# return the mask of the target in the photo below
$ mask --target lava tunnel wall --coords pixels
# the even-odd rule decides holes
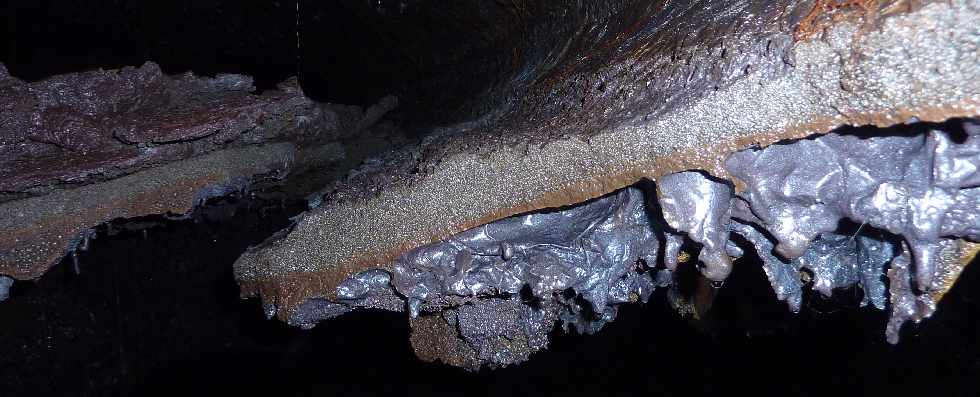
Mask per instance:
[[[620,105],[635,89],[634,82],[657,70],[643,60],[645,54],[663,52],[654,46],[670,46],[670,58],[698,62],[694,57],[716,57],[722,60],[740,56],[736,53],[725,53],[724,39],[702,42],[701,38],[718,37],[719,32],[738,29],[734,16],[784,4],[760,6],[748,3],[692,2],[677,5],[666,2],[491,1],[468,3],[409,0],[279,1],[272,2],[211,0],[166,2],[102,1],[69,4],[51,1],[5,3],[5,31],[2,58],[12,75],[31,81],[54,74],[100,67],[113,68],[152,60],[168,73],[191,71],[199,74],[240,73],[255,76],[258,88],[268,88],[292,75],[298,75],[307,95],[326,102],[369,105],[388,94],[399,94],[405,114],[423,124],[432,125],[477,118],[505,107],[519,109],[536,124],[560,114],[578,117],[578,122],[609,117],[594,113]],[[668,22],[681,19],[691,24],[718,25],[693,35],[683,26],[669,26]],[[810,8],[802,1],[799,14]],[[585,123],[583,129],[599,126]]]
[[[412,356],[471,369],[508,366],[506,374],[560,374],[542,390],[601,391],[638,386],[653,373],[702,368],[706,394],[762,373],[778,373],[771,388],[806,393],[786,364],[820,379],[835,379],[835,353],[873,357],[848,361],[848,371],[908,386],[939,388],[921,378],[976,378],[976,289],[952,284],[959,277],[977,280],[973,258],[980,238],[980,123],[980,5],[975,1],[486,0],[183,1],[6,2],[0,55],[0,235],[0,318],[21,320],[0,330],[0,365],[19,392],[122,387],[143,391],[176,377],[197,379],[211,375],[242,388],[311,385],[331,391],[388,386],[388,392],[462,390],[474,379],[496,394],[536,386],[416,363]],[[637,343],[635,350],[668,357],[654,364],[586,358],[610,346],[577,349],[564,332],[606,333]],[[342,313],[372,332],[333,332]],[[380,368],[399,379],[384,385],[362,368]],[[908,327],[935,313],[947,323]],[[59,360],[51,346],[70,346],[71,360]],[[866,345],[838,341],[852,329]],[[576,388],[571,378],[611,380]],[[39,365],[59,375],[52,386]],[[736,352],[715,361],[712,350]],[[189,348],[168,349],[186,336]],[[889,347],[902,334],[906,347]]]
[[[537,211],[587,202],[644,180],[677,181],[671,201],[696,215],[668,218],[667,223],[704,247],[699,258],[707,278],[722,282],[732,268],[724,235],[738,206],[730,200],[734,191],[745,206],[742,219],[764,228],[770,237],[758,240],[749,228],[742,237],[773,249],[787,261],[801,257],[819,234],[837,232],[839,220],[845,219],[904,236],[912,253],[893,263],[892,273],[906,275],[909,258],[914,258],[920,298],[941,290],[931,260],[940,257],[938,244],[926,249],[919,240],[935,243],[939,237],[974,241],[975,206],[958,189],[973,189],[973,137],[954,147],[946,133],[930,132],[915,139],[925,154],[917,161],[894,157],[921,149],[871,150],[871,146],[892,144],[870,139],[841,144],[840,168],[818,170],[802,164],[809,153],[836,164],[838,157],[814,148],[834,146],[838,127],[869,125],[881,128],[870,135],[888,137],[887,126],[904,125],[916,130],[922,121],[938,123],[976,115],[977,74],[975,4],[836,3],[691,1],[680,3],[559,4],[556,9],[526,7],[526,40],[513,41],[513,70],[504,69],[490,90],[471,101],[487,108],[468,122],[436,129],[418,144],[387,155],[316,197],[295,226],[243,255],[235,269],[246,296],[262,296],[268,313],[305,327],[348,310],[339,300],[376,298],[356,291],[394,285],[415,318],[419,307],[445,307],[446,333],[467,323],[464,316],[484,325],[494,311],[515,312],[514,307],[476,308],[431,297],[428,275],[404,276],[419,282],[398,281],[399,265],[434,243],[472,240],[467,233]],[[946,199],[908,198],[906,193],[889,194],[895,183],[923,185],[897,189],[915,195],[944,186],[945,173],[961,166]],[[465,254],[446,272],[458,277],[487,266],[471,265]],[[514,294],[520,282],[478,282]],[[966,247],[958,253],[950,268],[961,268],[973,255]],[[909,318],[920,318],[932,304],[910,304]],[[425,345],[420,351],[454,351],[461,346],[452,340],[444,347]],[[393,308],[387,291],[381,302],[369,301],[364,307]],[[877,173],[888,173],[909,166],[890,182],[878,181]],[[782,152],[753,164],[755,150]],[[792,156],[776,149],[784,143],[803,149]],[[931,220],[934,214],[959,226],[948,229]],[[455,256],[436,249],[432,262]],[[601,293],[593,308],[602,311],[606,297]],[[452,87],[439,79],[426,81],[433,87]],[[825,135],[812,148],[804,138]],[[526,319],[536,316],[525,312],[504,317]],[[890,251],[880,246],[857,256]],[[915,287],[893,283],[895,293]],[[463,365],[484,360],[464,356]],[[715,183],[693,182],[699,174]],[[849,243],[843,238],[824,248]]]
[[[384,1],[341,0],[337,1],[227,1],[219,0],[162,2],[109,0],[80,3],[13,1],[3,5],[5,24],[0,55],[11,74],[31,82],[54,74],[97,68],[116,68],[152,60],[168,73],[194,72],[198,74],[239,73],[254,76],[259,89],[269,88],[290,76],[298,75],[307,94],[320,101],[368,106],[387,94],[399,94],[412,111],[430,110],[416,118],[455,115],[461,103],[472,104],[464,116],[486,109],[484,94],[493,87],[510,92],[509,80],[529,64],[540,62],[562,37],[583,26],[588,11],[571,2],[439,2],[408,0]],[[609,6],[589,6],[601,10]]]

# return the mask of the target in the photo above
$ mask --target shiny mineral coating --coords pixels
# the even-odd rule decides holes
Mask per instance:
[[[580,202],[636,182],[687,169],[702,169],[722,177],[727,176],[721,165],[727,154],[754,144],[767,145],[776,141],[822,133],[844,124],[889,126],[916,117],[926,122],[980,114],[980,13],[980,1],[932,2],[912,11],[846,18],[835,23],[822,34],[794,44],[787,24],[772,43],[790,42],[784,56],[773,54],[766,60],[784,60],[745,68],[747,75],[708,94],[683,92],[670,112],[636,112],[632,118],[586,135],[560,136],[543,143],[532,140],[504,143],[462,131],[441,143],[451,150],[437,159],[423,157],[417,174],[378,180],[375,191],[328,203],[303,217],[287,236],[245,254],[235,265],[244,296],[258,294],[288,312],[304,299],[315,296],[333,297],[338,282],[369,267],[384,267],[401,252],[484,223],[525,211]],[[759,43],[733,43],[745,50]]]
[[[553,294],[572,289],[590,303],[594,312],[603,314],[614,312],[613,306],[630,301],[634,295],[646,300],[655,288],[655,273],[637,271],[638,260],[656,264],[659,250],[659,217],[651,217],[648,213],[646,194],[640,188],[630,187],[609,195],[557,211],[540,212],[506,218],[457,234],[446,240],[419,247],[400,256],[393,266],[389,284],[405,299],[421,301],[427,305],[439,301],[446,296],[481,297],[503,294],[518,296],[526,285],[532,295],[544,301],[553,299]],[[338,290],[338,298],[345,298],[344,288],[353,278],[344,281]],[[504,253],[509,248],[511,255]]]
[[[889,289],[891,308],[891,315],[886,328],[886,338],[891,343],[896,343],[899,339],[901,328],[909,319],[917,323],[924,319],[929,317],[935,312],[938,303],[950,288],[964,268],[964,264],[973,261],[980,248],[980,244],[970,242],[962,240],[948,240],[943,242],[937,259],[936,276],[936,287],[929,292],[916,295],[912,288],[911,281],[915,278],[910,276],[910,267],[912,259],[907,245],[903,245],[902,254],[893,260],[887,274],[890,282]]]
[[[732,189],[726,184],[712,181],[697,171],[689,171],[666,175],[658,180],[657,193],[665,221],[674,229],[684,233],[694,241],[704,245],[698,258],[705,266],[704,275],[714,281],[723,281],[731,273],[732,261],[726,252],[732,195]],[[675,259],[664,260],[673,263]]]
[[[129,218],[155,214],[184,214],[214,193],[224,194],[227,186],[238,187],[255,175],[269,174],[283,170],[294,156],[295,146],[289,143],[231,149],[142,171],[106,182],[58,191],[42,196],[18,200],[0,204],[0,270],[0,274],[20,279],[32,279],[40,276],[73,248],[83,231],[115,218]]]

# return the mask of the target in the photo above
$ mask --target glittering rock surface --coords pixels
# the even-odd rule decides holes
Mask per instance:
[[[0,106],[3,110],[0,131],[0,191],[12,198],[43,194],[60,188],[76,186],[110,179],[154,166],[207,153],[217,149],[264,142],[291,135],[314,134],[330,114],[306,99],[295,85],[284,85],[281,89],[257,95],[250,77],[230,74],[210,78],[191,75],[167,76],[152,62],[140,67],[94,71],[55,76],[38,82],[25,83],[8,76],[0,88]]]
[[[499,219],[544,208],[567,206],[599,197],[643,180],[696,169],[732,183],[734,191],[745,187],[730,176],[724,162],[732,152],[828,132],[842,125],[889,126],[915,120],[937,122],[980,114],[980,60],[974,54],[980,39],[977,2],[917,2],[912,6],[882,1],[872,8],[845,7],[831,15],[817,15],[818,34],[796,35],[797,23],[811,11],[812,2],[732,2],[690,1],[628,15],[632,24],[611,23],[611,34],[594,37],[584,33],[567,46],[557,46],[548,67],[528,69],[523,94],[480,119],[435,131],[419,144],[390,155],[320,197],[317,208],[303,215],[290,231],[243,255],[236,265],[236,274],[246,296],[259,295],[278,306],[284,320],[297,305],[311,297],[335,298],[337,284],[359,272],[389,264],[407,251]],[[701,239],[712,248],[704,253],[719,280],[726,270],[724,230],[709,226]],[[801,255],[800,246],[777,241],[788,258]],[[923,229],[918,241],[935,241],[935,233]],[[619,21],[622,16],[597,13],[588,17]],[[666,250],[677,249],[676,240],[667,240]]]
[[[980,156],[970,156],[979,130],[973,120],[955,120],[942,124],[916,124],[880,130],[862,138],[860,130],[848,130],[731,154],[725,165],[744,188],[736,193],[731,181],[692,171],[669,174],[657,180],[655,189],[643,183],[578,205],[516,215],[483,225],[401,254],[393,263],[349,277],[337,287],[336,298],[319,297],[306,300],[290,313],[289,323],[306,328],[360,307],[407,311],[413,327],[412,342],[420,358],[474,369],[519,363],[547,345],[547,333],[558,324],[591,334],[616,317],[618,305],[646,301],[657,287],[676,288],[674,273],[682,266],[698,265],[705,278],[719,284],[726,279],[736,258],[754,249],[775,293],[794,312],[801,310],[805,287],[828,297],[845,288],[859,287],[863,295],[859,303],[892,313],[885,330],[887,340],[897,344],[902,323],[926,319],[971,257],[980,224],[980,200],[971,199],[978,189],[973,183]],[[946,199],[916,200],[877,197],[883,186],[896,186],[903,191]],[[705,309],[673,292],[671,298],[682,313],[697,315]],[[908,248],[916,244],[932,244],[924,251],[936,253],[923,257]],[[921,227],[940,231],[933,240],[922,241]],[[692,262],[685,241],[697,245],[699,262]],[[779,247],[787,240],[800,244],[791,250]],[[270,305],[269,317],[279,308]]]
[[[378,268],[391,274],[390,287],[374,287],[402,300],[412,322],[439,329],[427,340],[412,336],[420,356],[468,367],[506,363],[486,359],[487,344],[463,336],[458,307],[525,294],[541,301],[542,308],[564,307],[576,315],[558,316],[561,321],[594,330],[615,316],[617,304],[646,298],[640,292],[671,283],[671,272],[691,263],[693,245],[703,274],[720,286],[733,267],[732,259],[755,249],[779,299],[799,311],[806,286],[824,294],[855,284],[864,290],[863,304],[886,307],[884,271],[893,273],[888,339],[896,341],[901,322],[925,318],[967,260],[977,225],[975,125],[960,118],[980,115],[980,59],[975,56],[980,40],[977,2],[882,2],[826,6],[823,2],[690,1],[652,4],[640,13],[626,4],[612,10],[568,9],[569,22],[605,26],[610,34],[575,33],[567,43],[557,43],[542,63],[530,62],[516,80],[517,94],[479,119],[433,131],[418,145],[394,152],[352,174],[349,180],[321,191],[312,210],[297,218],[296,225],[244,254],[236,264],[236,276],[245,296],[258,296],[283,319],[288,320],[311,298],[343,304],[346,281]],[[656,180],[655,217],[631,216],[633,185],[642,180]],[[864,137],[841,126],[870,126]],[[609,247],[629,253],[611,261]],[[612,219],[600,208],[617,208]],[[557,228],[548,217],[565,218]],[[902,270],[904,256],[914,263]]]
[[[34,279],[89,238],[88,229],[110,220],[157,214],[183,215],[207,199],[241,191],[254,182],[271,181],[317,168],[317,179],[330,180],[378,149],[378,145],[366,145],[357,133],[377,124],[382,116],[397,105],[397,100],[389,97],[365,111],[357,107],[316,103],[303,95],[295,80],[285,81],[276,89],[258,93],[248,76],[224,74],[209,78],[191,75],[167,76],[152,62],[140,67],[72,73],[28,83],[12,77],[0,66],[0,236],[0,274],[22,279]],[[371,139],[384,141],[385,133],[375,133]]]
[[[687,0],[643,2],[503,2],[470,14],[460,4],[448,7],[441,19],[461,14],[502,21],[481,31],[485,49],[504,55],[492,61],[455,46],[445,59],[466,61],[465,71],[418,83],[434,94],[432,102],[460,101],[445,118],[463,122],[417,132],[420,139],[379,154],[395,127],[379,120],[399,103],[392,96],[367,109],[314,103],[291,80],[260,93],[246,75],[167,76],[155,65],[67,74],[29,83],[11,77],[0,64],[0,273],[0,301],[13,280],[36,278],[61,257],[88,246],[93,227],[109,220],[155,214],[183,215],[211,198],[301,174],[308,177],[296,191],[309,198],[309,208],[288,227],[241,255],[234,269],[243,296],[261,296],[264,313],[305,329],[359,309],[403,312],[412,326],[411,343],[420,359],[475,369],[518,364],[546,347],[554,327],[594,334],[616,318],[621,305],[648,301],[656,289],[667,288],[672,307],[700,317],[743,257],[758,258],[775,296],[795,312],[805,308],[811,290],[828,298],[844,288],[862,293],[860,305],[889,311],[884,338],[896,344],[904,324],[928,318],[977,250],[980,231],[980,89],[980,5],[975,1],[901,1],[857,2]],[[494,76],[464,99],[441,97],[440,88],[468,85],[462,75],[492,72]],[[680,290],[682,273],[697,270],[697,297],[689,300]],[[301,20],[297,4],[297,53]]]

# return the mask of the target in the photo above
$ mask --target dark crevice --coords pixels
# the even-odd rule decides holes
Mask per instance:
[[[785,139],[772,143],[772,145],[789,145],[804,140],[813,140],[829,133],[845,136],[853,136],[863,139],[875,137],[911,137],[924,135],[931,131],[938,130],[947,133],[953,143],[960,144],[964,143],[969,135],[966,130],[968,125],[977,125],[975,118],[951,118],[940,122],[923,122],[915,120],[911,120],[905,123],[900,123],[886,127],[880,127],[872,125],[844,125],[827,132],[812,134],[803,138]]]

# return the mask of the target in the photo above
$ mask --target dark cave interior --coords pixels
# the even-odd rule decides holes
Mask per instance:
[[[305,93],[316,101],[364,106],[376,103],[382,96],[396,94],[403,99],[401,116],[420,123],[447,122],[440,118],[459,111],[460,98],[476,97],[509,72],[510,60],[500,58],[504,46],[522,44],[517,37],[521,32],[517,15],[506,2],[477,5],[447,4],[413,0],[379,1],[346,0],[325,2],[307,1],[181,1],[169,2],[100,0],[91,2],[67,4],[55,1],[14,1],[5,3],[6,31],[0,57],[12,75],[31,82],[56,74],[100,68],[110,69],[156,61],[167,74],[191,73],[212,76],[218,73],[237,73],[253,76],[258,90],[270,89],[287,78],[298,75]]]
[[[240,254],[291,223],[291,218],[308,209],[306,199],[287,188],[265,187],[210,200],[187,217],[157,216],[116,220],[96,228],[97,238],[34,281],[17,281],[0,309],[0,395],[159,395],[216,393],[298,395],[447,395],[451,394],[608,395],[711,395],[739,392],[767,395],[934,394],[969,395],[980,377],[980,271],[974,259],[928,321],[904,327],[900,345],[887,344],[881,331],[888,315],[860,305],[860,289],[837,290],[831,299],[807,289],[800,313],[792,313],[775,296],[754,254],[741,258],[701,319],[680,316],[668,303],[665,290],[657,290],[648,304],[623,306],[618,319],[593,336],[552,330],[550,347],[518,366],[474,372],[418,360],[411,350],[405,313],[362,310],[305,331],[264,317],[259,299],[240,300],[232,265]],[[548,84],[531,87],[523,79],[556,56],[548,51],[571,30],[610,13],[627,22],[649,10],[633,1],[621,6],[589,6],[569,15],[566,2],[505,1],[445,2],[420,0],[250,1],[211,0],[162,2],[115,0],[76,1],[6,1],[0,43],[0,60],[14,77],[33,82],[58,74],[157,63],[166,74],[238,73],[253,76],[260,92],[296,74],[304,93],[316,101],[369,107],[387,95],[397,95],[400,105],[384,119],[413,138],[428,128],[480,117],[505,104],[520,103],[522,90],[547,90]],[[546,83],[558,73],[574,73],[596,59],[615,55],[616,45],[582,56],[582,63],[533,80]],[[607,83],[583,80],[580,95],[615,96],[617,75]],[[563,104],[533,102],[546,120]],[[568,48],[587,47],[588,37],[568,44]]]

